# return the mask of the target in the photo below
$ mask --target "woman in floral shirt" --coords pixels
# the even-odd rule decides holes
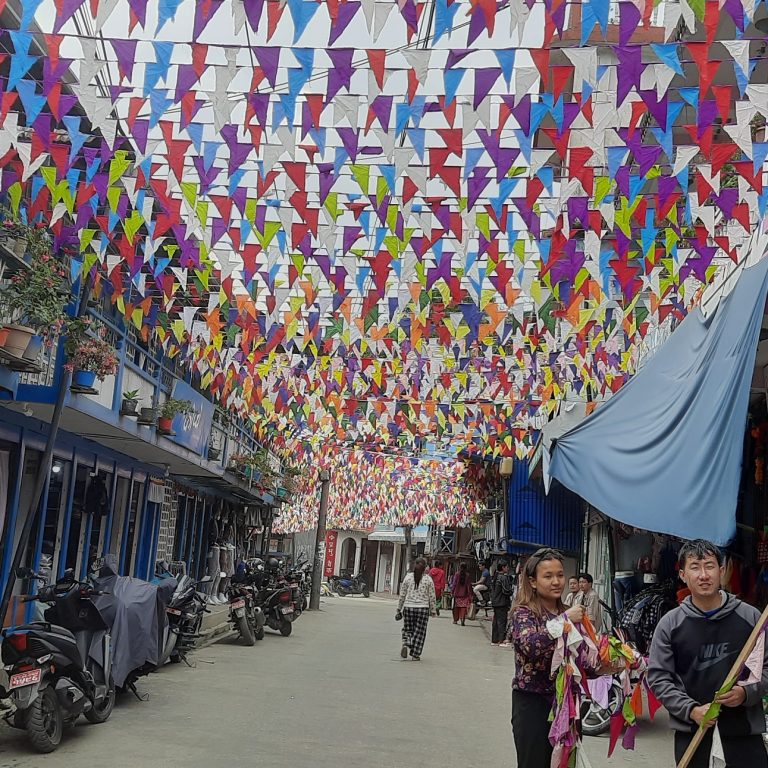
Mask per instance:
[[[567,608],[561,599],[566,583],[561,554],[551,549],[540,549],[527,560],[520,582],[518,594],[510,615],[510,632],[515,652],[515,676],[513,680],[512,722],[518,768],[549,768],[552,754],[552,747],[549,741],[550,724],[549,719],[556,687],[550,673],[557,640],[548,631],[547,622],[563,615],[576,624],[583,619],[584,609],[580,605]]]

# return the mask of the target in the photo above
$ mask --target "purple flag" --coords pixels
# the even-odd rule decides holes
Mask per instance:
[[[343,3],[338,6],[338,15],[335,23],[331,20],[331,27],[329,39],[329,45],[334,44],[347,28],[358,11],[361,7],[361,3],[353,0]]]
[[[254,31],[258,31],[263,9],[265,4],[265,0],[243,0],[247,19],[250,25]]]
[[[624,47],[628,43],[638,26],[641,19],[641,14],[639,9],[631,2],[621,2],[619,5],[620,12],[619,35],[619,44]]]
[[[475,91],[473,105],[474,109],[477,109],[481,102],[487,97],[501,73],[501,68],[481,68],[475,70]]]
[[[136,55],[137,40],[111,39],[111,43],[118,62],[118,65],[121,76],[130,81],[133,76],[133,68],[135,63]]]
[[[273,88],[276,86],[276,80],[279,63],[281,48],[277,47],[258,47],[254,46],[252,49],[257,60],[268,81]]]
[[[353,49],[336,49],[327,51],[333,65],[328,71],[328,88],[326,98],[326,104],[330,103],[335,95],[344,87],[349,90],[351,83],[351,78],[354,72],[352,65]]]
[[[618,58],[617,72],[618,76],[618,84],[616,102],[617,109],[622,104],[633,86],[639,90],[640,86],[640,80],[644,67],[642,63],[642,46],[613,46]]]
[[[224,0],[206,0],[206,2],[197,2],[195,5],[195,14],[193,34],[193,40],[198,40],[202,32],[213,17],[223,4]]]
[[[61,5],[57,7],[57,12],[53,30],[54,34],[58,34],[64,25],[75,13],[83,4],[84,0],[61,0]]]

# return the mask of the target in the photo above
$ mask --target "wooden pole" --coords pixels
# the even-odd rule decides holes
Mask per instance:
[[[740,675],[748,658],[753,651],[756,645],[760,635],[765,629],[768,622],[768,605],[764,610],[747,641],[739,654],[723,684],[723,686],[737,679]],[[676,768],[687,768],[698,749],[707,729],[700,727],[697,731],[688,748]]]

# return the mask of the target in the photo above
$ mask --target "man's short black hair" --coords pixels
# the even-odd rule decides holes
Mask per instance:
[[[584,572],[584,573],[579,574],[578,579],[582,579],[586,580],[591,586],[594,582],[594,578],[588,573]]]
[[[686,542],[680,550],[678,559],[680,570],[685,569],[688,558],[696,560],[702,560],[709,556],[714,556],[719,566],[722,566],[724,562],[724,555],[718,546],[707,540],[697,539],[692,541]]]
[[[442,559],[438,558],[436,558],[434,562],[434,566],[437,567],[441,567],[442,565]]]
[[[509,561],[505,558],[502,558],[498,561],[497,566],[497,570],[500,570],[506,567],[509,567],[510,565]]]

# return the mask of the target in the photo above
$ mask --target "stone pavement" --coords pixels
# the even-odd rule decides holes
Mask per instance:
[[[196,669],[173,665],[142,681],[139,688],[152,696],[144,704],[131,696],[121,698],[110,721],[96,727],[83,721],[68,732],[58,752],[45,757],[30,752],[24,733],[0,726],[0,768],[236,768],[405,768],[497,768],[515,765],[509,722],[512,655],[508,650],[491,648],[477,622],[458,628],[446,614],[432,621],[422,662],[400,660],[399,626],[393,621],[394,607],[392,600],[353,598],[324,600],[322,612],[301,616],[290,639],[271,633],[253,648],[246,648],[229,639],[196,653]],[[589,739],[588,752],[593,768],[662,768],[669,765],[669,737],[663,725],[642,724],[637,753],[620,753],[606,761],[607,739]]]

